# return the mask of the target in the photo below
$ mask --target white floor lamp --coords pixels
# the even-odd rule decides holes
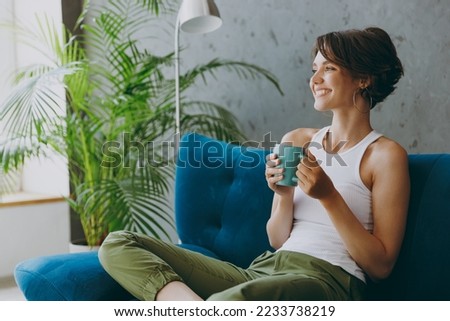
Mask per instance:
[[[176,107],[175,114],[175,155],[177,155],[179,145],[180,133],[180,110],[179,59],[179,29],[189,33],[206,33],[214,31],[221,26],[222,22],[218,9],[213,0],[183,0],[177,16],[177,19],[175,29],[175,86],[175,103]]]

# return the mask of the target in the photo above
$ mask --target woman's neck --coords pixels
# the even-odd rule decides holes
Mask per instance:
[[[355,145],[365,137],[373,130],[370,123],[369,114],[363,114],[349,113],[351,114],[334,113],[332,123],[327,134],[324,139],[323,145],[327,151],[336,153],[337,152],[342,152],[350,148]]]

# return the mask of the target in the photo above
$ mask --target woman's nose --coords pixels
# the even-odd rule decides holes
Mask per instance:
[[[320,83],[323,81],[322,77],[320,76],[319,71],[316,71],[312,76],[310,79],[310,82],[315,84]]]
[[[320,84],[323,80],[318,74],[317,72],[315,73],[311,76],[309,84],[311,89],[312,91],[313,89],[314,85]]]

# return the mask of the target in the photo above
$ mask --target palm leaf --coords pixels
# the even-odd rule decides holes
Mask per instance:
[[[42,142],[40,142],[35,138],[27,136],[13,136],[9,135],[5,141],[0,142],[0,161],[1,167],[7,173],[11,169],[16,169],[23,165],[26,159],[36,156],[43,156],[45,157],[48,153],[48,148],[46,144]]]
[[[192,101],[183,103],[183,115],[180,121],[183,128],[189,128],[190,131],[194,131],[202,133],[206,135],[213,136],[220,140],[240,142],[244,141],[246,137],[242,134],[242,130],[238,126],[238,121],[234,115],[226,108],[215,103],[202,101]]]
[[[20,180],[20,172],[18,171],[10,171],[5,173],[2,169],[1,167],[0,170],[0,201],[2,195],[11,193],[16,191],[18,185]]]
[[[183,90],[189,87],[194,82],[196,78],[201,77],[205,83],[207,83],[206,76],[209,75],[216,78],[216,71],[219,69],[224,69],[228,71],[236,73],[241,79],[248,79],[253,80],[265,78],[267,80],[276,88],[281,95],[284,94],[275,75],[267,70],[256,65],[244,62],[216,59],[214,59],[207,63],[196,67],[182,75],[180,81],[180,86]]]

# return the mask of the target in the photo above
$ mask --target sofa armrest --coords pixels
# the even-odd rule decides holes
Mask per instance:
[[[98,301],[115,300],[119,301],[128,300],[134,300],[135,298],[121,287],[118,283],[111,278],[101,266],[96,251],[88,252],[64,254],[40,257],[29,259],[18,264],[15,269],[14,274],[16,282],[19,288],[23,293],[26,299],[32,301],[86,301],[91,300]]]

